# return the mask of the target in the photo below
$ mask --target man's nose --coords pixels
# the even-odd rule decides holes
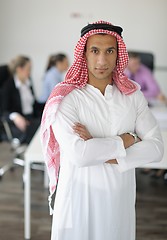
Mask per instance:
[[[98,64],[103,66],[104,65],[106,64],[106,57],[104,53],[100,53],[98,56],[97,62]]]

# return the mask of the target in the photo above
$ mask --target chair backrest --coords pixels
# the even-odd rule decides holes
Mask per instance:
[[[7,65],[1,65],[0,68],[0,89],[4,84],[11,76],[11,74]]]
[[[141,63],[145,65],[153,72],[154,70],[154,57],[153,53],[149,52],[132,51],[129,52],[133,52],[135,53],[140,57],[141,61]]]
[[[2,96],[3,86],[6,81],[11,77],[11,74],[7,65],[1,65],[0,68],[0,116],[2,112],[2,103],[1,105],[2,101]]]
[[[6,141],[6,135],[3,123],[2,116],[3,106],[2,108],[2,103],[3,87],[4,83],[11,77],[11,74],[7,65],[1,65],[0,68],[0,140],[5,139]]]

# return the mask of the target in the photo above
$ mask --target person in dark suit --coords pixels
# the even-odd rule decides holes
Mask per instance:
[[[30,142],[38,127],[39,127],[41,114],[43,109],[43,105],[38,103],[35,98],[32,83],[30,79],[31,67],[31,62],[29,58],[25,56],[17,56],[9,65],[10,70],[13,76],[4,84],[3,89],[2,105],[3,113],[5,117],[9,122],[13,136],[14,137],[19,139],[21,143],[28,143]]]

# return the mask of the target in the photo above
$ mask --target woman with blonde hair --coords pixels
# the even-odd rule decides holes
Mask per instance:
[[[31,59],[26,56],[18,56],[12,60],[9,65],[9,68],[11,72],[11,78],[4,84],[3,91],[2,106],[3,104],[3,113],[8,120],[12,131],[13,136],[19,139],[21,143],[29,143],[38,127],[40,122],[40,111],[42,110],[42,106],[36,101],[31,80],[30,81],[31,67]]]

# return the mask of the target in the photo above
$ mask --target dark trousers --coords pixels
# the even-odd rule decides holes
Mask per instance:
[[[13,122],[10,123],[10,127],[11,129],[12,135],[14,138],[18,138],[20,141],[20,143],[24,143],[29,144],[34,135],[36,131],[40,125],[40,118],[34,118],[28,117],[27,119],[29,122],[29,124],[24,132],[23,132],[16,127]]]

